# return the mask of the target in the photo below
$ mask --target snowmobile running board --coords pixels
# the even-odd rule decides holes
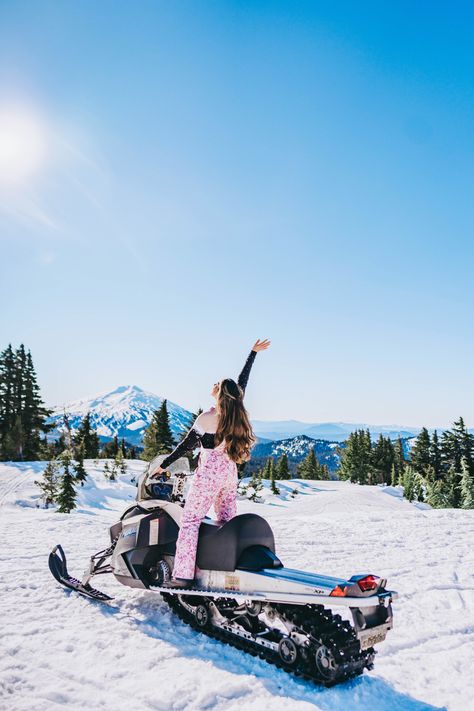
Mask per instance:
[[[163,586],[150,586],[149,590],[153,592],[182,596],[186,595],[213,598],[225,598],[243,601],[259,601],[274,602],[297,605],[316,604],[331,606],[342,606],[348,608],[371,608],[378,604],[388,606],[392,600],[396,598],[397,594],[391,591],[382,592],[368,597],[344,597],[295,593],[281,593],[274,591],[240,592],[224,589],[218,590],[214,589],[174,588]]]

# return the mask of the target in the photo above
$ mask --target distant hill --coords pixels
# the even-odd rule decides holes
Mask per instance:
[[[330,472],[334,472],[339,467],[339,458],[337,450],[341,443],[337,442],[329,442],[325,440],[317,440],[304,435],[298,435],[294,437],[273,441],[258,442],[252,450],[252,466],[247,465],[249,473],[263,464],[268,457],[280,458],[285,452],[288,457],[291,472],[293,473],[297,464],[304,459],[313,447],[318,460],[322,464],[326,464]]]
[[[413,437],[419,433],[422,428],[396,425],[372,425],[365,423],[328,422],[322,423],[307,423],[295,420],[275,421],[269,421],[253,420],[252,424],[255,432],[258,436],[269,440],[279,440],[294,437],[298,435],[305,435],[314,439],[341,442],[347,439],[350,433],[360,429],[369,429],[373,440],[381,434],[392,439]],[[438,432],[442,431],[441,427]]]

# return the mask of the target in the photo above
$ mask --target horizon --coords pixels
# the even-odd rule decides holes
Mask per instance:
[[[325,420],[321,421],[317,420],[307,421],[290,417],[285,419],[271,420],[251,417],[252,422],[271,423],[295,423],[305,425],[322,425],[326,424],[339,425],[366,425],[369,427],[381,427],[397,429],[416,430],[425,425],[411,425],[396,423],[383,423],[379,422],[373,423],[359,421],[339,420]],[[124,389],[136,389],[149,395],[157,397],[161,399],[165,399],[173,404],[186,410],[191,413],[195,412],[197,409],[189,408],[162,395],[145,389],[136,384],[123,384],[116,387],[109,391],[103,391],[87,396],[76,398],[73,400],[54,403],[45,403],[48,408],[52,408],[56,411],[66,406],[85,402],[109,395]],[[453,418],[452,422],[446,425],[431,426],[426,428],[429,430],[446,430],[451,428],[453,423],[462,414]],[[465,425],[470,429],[468,424]]]
[[[25,4],[6,1],[0,5],[0,239],[2,250],[0,349],[22,343],[31,350],[44,402],[75,401],[87,393],[111,391],[115,383],[140,381],[147,392],[161,391],[190,410],[209,401],[212,384],[223,375],[236,378],[255,339],[270,337],[271,349],[258,355],[250,377],[246,403],[253,420],[281,421],[290,416],[302,422],[414,422],[433,430],[462,416],[474,426],[474,336],[472,332],[474,185],[473,6],[415,6],[403,1],[394,6],[312,3],[277,0],[273,3],[147,2],[117,7],[113,1]]]

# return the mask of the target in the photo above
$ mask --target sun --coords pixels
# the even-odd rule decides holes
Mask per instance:
[[[46,155],[47,142],[46,133],[41,121],[33,112],[22,109],[17,109],[0,107],[0,184],[14,187],[36,174],[44,162]]]

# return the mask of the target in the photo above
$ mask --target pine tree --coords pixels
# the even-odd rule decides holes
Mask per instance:
[[[174,447],[174,442],[170,427],[167,406],[167,400],[165,399],[159,409],[154,412],[151,423],[144,433],[143,440],[144,450],[142,454],[142,459],[149,461],[159,454],[165,454],[170,452]]]
[[[461,505],[461,474],[456,469],[453,464],[449,469],[444,481],[444,487],[449,508],[459,508]],[[462,457],[461,459],[461,471],[462,469]]]
[[[60,433],[59,437],[53,442],[53,446],[54,456],[58,457],[63,453],[66,448],[66,444],[65,437],[64,433]]]
[[[276,484],[275,481],[275,473],[273,465],[273,461],[271,458],[267,461],[270,463],[269,469],[271,486],[271,490],[273,494],[278,495],[280,494],[280,490]]]
[[[12,455],[9,442],[7,442],[7,438],[13,427],[16,418],[15,407],[13,397],[13,392],[15,376],[15,359],[13,350],[10,343],[7,348],[0,354],[0,456],[2,460],[10,459]]]
[[[415,477],[415,471],[412,465],[406,465],[404,473],[404,498],[411,502],[415,500],[417,495]]]
[[[160,448],[166,453],[170,451],[174,448],[175,444],[170,425],[166,399],[164,399],[158,411],[157,426],[158,430],[157,434]]]
[[[74,439],[75,447],[80,446],[82,442],[84,449],[84,458],[89,459],[94,459],[98,457],[99,453],[100,441],[97,432],[92,428],[91,421],[91,415],[89,411],[82,420],[80,425],[77,430]]]
[[[436,430],[434,430],[432,437],[430,455],[430,459],[431,465],[433,469],[434,480],[441,479],[444,475],[442,459],[438,435]]]
[[[393,446],[391,440],[384,437],[381,432],[378,439],[371,451],[370,462],[370,468],[367,484],[391,483],[392,465],[395,459]]]
[[[331,479],[329,470],[327,464],[322,464],[320,468],[320,472],[319,476],[320,480],[327,480],[329,481]]]
[[[74,480],[70,470],[71,461],[69,452],[65,451],[61,458],[63,469],[63,474],[61,478],[60,488],[57,497],[58,509],[56,510],[60,513],[70,513],[71,510],[75,508],[76,492],[74,485]]]
[[[454,424],[451,430],[443,432],[440,446],[442,463],[445,472],[447,472],[444,476],[450,482],[451,496],[451,505],[458,508],[461,504],[461,496],[462,460],[464,458],[470,475],[474,475],[474,435],[470,434],[465,426],[463,418],[461,416]]]
[[[311,447],[307,455],[303,461],[297,466],[297,475],[299,478],[311,480],[317,480],[321,478],[321,469],[315,453],[314,447]]]
[[[55,502],[59,492],[59,462],[53,458],[47,465],[44,470],[42,479],[34,482],[42,491],[42,499],[46,509]]]
[[[340,479],[348,479],[352,482],[363,484],[367,484],[370,476],[371,466],[371,455],[372,449],[369,429],[367,431],[359,430],[351,433],[345,443],[345,447],[339,447],[338,451],[340,458],[340,466],[338,473]]]
[[[397,470],[396,472],[395,461],[392,465],[391,474],[391,486],[395,487],[396,486],[398,485],[399,476],[398,475]]]
[[[394,447],[394,460],[393,464],[395,469],[395,480],[392,479],[392,486],[403,485],[403,475],[406,461],[405,458],[404,448],[402,439],[399,436],[396,443]]]
[[[271,479],[271,459],[272,458],[268,457],[263,467],[262,474],[262,478],[267,479]]]
[[[87,478],[87,473],[84,466],[84,459],[85,447],[83,439],[78,447],[76,445],[75,452],[75,457],[76,461],[74,466],[75,478],[76,481],[80,482],[82,488]]]
[[[461,483],[460,487],[461,493],[461,506],[465,509],[474,509],[474,476],[470,473],[467,460],[464,456],[461,462],[462,470]]]
[[[66,449],[70,451],[73,451],[74,442],[74,438],[71,424],[69,414],[64,409],[63,414],[63,422],[64,434]]]
[[[127,471],[127,467],[126,462],[121,449],[120,449],[116,456],[114,461],[115,467],[115,468],[119,473],[121,475],[125,475]]]
[[[410,461],[412,466],[415,471],[424,476],[427,468],[431,463],[431,446],[432,448],[430,437],[427,429],[424,426],[416,438],[410,453]]]
[[[247,491],[247,495],[250,501],[258,502],[260,498],[260,494],[263,488],[263,485],[260,477],[255,472],[252,476],[248,484]]]
[[[106,460],[104,465],[103,472],[106,479],[109,479],[110,477],[110,469],[108,460]]]
[[[426,481],[426,494],[425,499],[428,504],[434,508],[446,508],[450,506],[449,497],[449,493],[447,489],[445,480],[438,479],[436,480],[432,480]]]
[[[129,454],[129,458],[133,460],[137,458],[137,455],[136,448],[133,444],[130,448]]]
[[[289,470],[288,457],[286,453],[284,453],[277,462],[274,474],[274,478],[280,480],[289,479]]]

